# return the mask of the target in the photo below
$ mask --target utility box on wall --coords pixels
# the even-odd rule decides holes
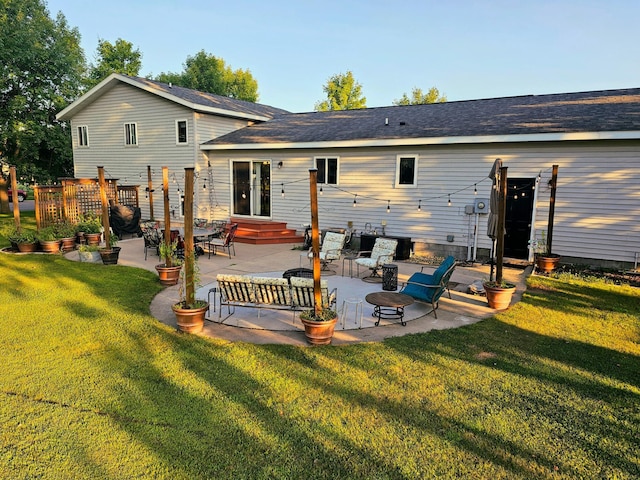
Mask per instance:
[[[474,200],[474,213],[479,214],[488,214],[489,212],[489,199],[479,198]]]

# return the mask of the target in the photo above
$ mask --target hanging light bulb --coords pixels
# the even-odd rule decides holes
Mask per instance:
[[[281,194],[282,198],[285,198],[284,184],[282,182],[281,186],[282,184]]]
[[[474,195],[477,195],[477,184],[474,184]]]
[[[207,186],[206,185],[206,178],[203,182],[203,190],[206,190]]]
[[[448,194],[448,206],[450,207],[452,205],[450,197],[450,194]]]
[[[353,205],[354,209],[357,205],[357,194],[354,195]]]
[[[246,199],[246,194],[243,190],[241,197],[242,196],[243,199]]]
[[[387,209],[386,208],[387,213],[390,213],[390,200],[388,200]]]
[[[323,188],[324,187],[320,186],[319,194],[322,195],[323,195]]]
[[[421,210],[421,200],[419,199],[418,206],[418,208],[417,209],[419,213]]]

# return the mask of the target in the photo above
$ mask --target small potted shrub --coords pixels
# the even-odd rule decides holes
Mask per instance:
[[[117,246],[119,239],[117,235],[111,233],[109,236],[109,245],[104,248],[100,248],[99,251],[103,264],[108,265],[113,265],[118,263],[119,255],[121,248]]]
[[[61,243],[57,236],[56,232],[53,226],[49,226],[41,229],[38,233],[37,238],[39,242],[41,250],[46,253],[56,253],[60,252],[60,245]]]
[[[85,242],[90,245],[99,245],[101,240],[102,225],[98,216],[92,213],[82,215],[79,222],[76,227],[76,232],[82,233]]]
[[[336,311],[326,308],[324,309],[317,309],[305,310],[300,314],[300,318],[305,328],[305,334],[308,342],[313,345],[325,345],[331,343],[334,332],[335,325],[338,319]]]
[[[54,229],[57,237],[61,242],[61,250],[65,252],[73,250],[75,247],[76,225],[75,225],[67,220],[62,220],[54,225]]]
[[[176,257],[177,247],[177,241],[169,243],[162,241],[159,246],[159,256],[164,263],[159,264],[155,266],[156,270],[158,273],[161,285],[168,286],[176,285],[179,281],[180,271],[182,267],[182,261]]]
[[[184,261],[190,263],[192,272],[191,279],[186,273],[186,268],[181,270],[179,276],[180,281],[179,294],[180,301],[171,306],[176,318],[178,329],[186,333],[197,333],[201,332],[204,326],[204,319],[209,306],[207,301],[195,299],[195,289],[200,283],[199,269],[193,251],[190,256]]]
[[[36,252],[38,243],[37,241],[35,232],[30,230],[22,229],[15,229],[9,236],[9,240],[15,247],[19,252],[25,253]]]

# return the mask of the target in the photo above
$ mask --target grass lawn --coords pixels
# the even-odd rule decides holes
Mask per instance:
[[[231,343],[181,334],[150,317],[148,304],[161,288],[154,273],[134,268],[70,262],[57,255],[0,255],[0,478],[95,479],[99,478],[250,479],[598,478],[623,479],[640,478],[640,289],[566,276],[559,279],[532,277],[521,302],[493,318],[463,328],[395,338],[383,342],[336,347],[301,347]],[[0,214],[0,246],[7,246],[3,225],[11,218]]]

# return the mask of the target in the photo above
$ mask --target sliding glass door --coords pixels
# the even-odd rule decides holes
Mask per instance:
[[[243,161],[232,161],[232,182],[233,190],[232,194],[233,202],[233,215],[267,217],[271,217],[271,185],[270,181],[271,167],[271,162],[268,160],[241,160]]]

